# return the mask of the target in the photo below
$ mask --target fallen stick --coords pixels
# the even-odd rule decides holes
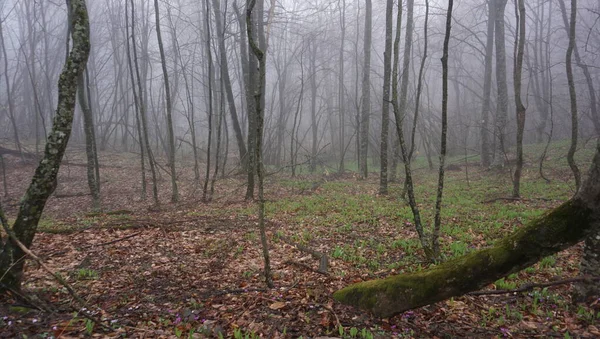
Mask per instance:
[[[526,292],[534,289],[535,288],[542,288],[561,285],[584,281],[600,281],[600,278],[596,277],[590,277],[584,276],[580,277],[567,279],[554,281],[546,283],[527,283],[516,289],[508,290],[488,290],[476,291],[468,293],[467,295],[477,296],[486,295],[508,294]]]
[[[86,249],[96,247],[100,247],[105,246],[119,242],[125,240],[132,238],[142,233],[142,231],[129,235],[115,240],[114,240],[98,244],[94,244],[82,247],[81,249]]]
[[[54,194],[54,197],[58,199],[62,198],[66,198],[77,197],[88,196],[92,194],[88,192],[81,192],[79,193],[72,193],[58,194]]]

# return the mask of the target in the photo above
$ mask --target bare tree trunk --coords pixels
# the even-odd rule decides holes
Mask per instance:
[[[144,139],[142,131],[143,127],[140,120],[141,110],[141,93],[136,93],[136,82],[134,74],[134,69],[132,63],[129,27],[128,0],[125,3],[125,14],[126,36],[126,52],[128,60],[128,67],[134,101],[135,111],[135,115],[141,158],[140,156],[141,163],[142,199],[145,200],[147,193],[145,161],[145,152],[146,148],[144,144]],[[132,30],[136,28],[132,26]]]
[[[168,154],[171,173],[171,177],[172,193],[171,202],[177,202],[179,198],[177,183],[177,177],[175,163],[175,142],[172,115],[172,106],[171,91],[167,68],[166,61],[161,32],[160,23],[160,17],[158,0],[154,0],[155,17],[156,23],[155,25],[156,29],[158,44],[161,60],[164,81],[166,105],[166,114],[168,138],[168,145],[169,149]]]
[[[488,120],[490,116],[490,106],[492,82],[493,51],[494,47],[495,10],[496,8],[494,0],[487,0],[488,13],[487,32],[485,53],[484,76],[483,101],[482,108],[482,120],[480,132],[481,140],[481,165],[484,167],[489,167],[491,163],[490,137]]]
[[[393,48],[393,56],[392,79],[392,101],[394,112],[395,117],[398,103],[398,83],[399,69],[398,71],[399,63],[399,49],[401,34],[403,7],[401,3],[398,5],[396,31]],[[394,182],[396,179],[400,145],[399,144],[399,137],[396,132],[396,135],[392,137],[392,149],[391,154],[392,160],[391,173],[388,173],[390,181]]]
[[[401,80],[400,97],[399,108],[398,108],[400,115],[400,129],[404,129],[404,121],[407,115],[407,101],[409,78],[409,71],[412,47],[414,24],[414,0],[407,0],[407,17],[403,61],[403,66]],[[407,147],[406,143],[402,139],[405,139],[404,136],[400,139],[400,144],[402,159],[405,164],[405,169],[410,170],[410,164],[412,159],[409,156],[408,151],[403,148]],[[408,180],[405,180],[402,196],[404,196],[406,191],[409,189],[409,185]]]
[[[255,158],[256,169],[258,180],[259,220],[260,235],[263,252],[265,281],[269,289],[273,287],[270,264],[269,251],[266,233],[265,216],[264,179],[262,156],[262,142],[264,118],[264,111],[261,98],[264,90],[264,82],[266,74],[266,58],[265,51],[260,48],[254,38],[253,32],[252,13],[256,0],[248,0],[246,12],[247,29],[249,45],[259,64],[259,76],[254,86],[254,96],[256,113]]]
[[[390,93],[391,71],[392,47],[393,25],[393,0],[386,0],[385,34],[384,67],[383,91],[382,110],[381,138],[380,143],[381,160],[380,163],[380,177],[379,194],[386,195],[388,192],[388,151],[389,129],[389,111]]]
[[[428,259],[433,260],[434,256],[427,236],[423,227],[420,211],[415,198],[410,159],[408,157],[408,151],[405,140],[402,122],[403,120],[403,114],[401,110],[401,106],[398,102],[397,82],[398,76],[398,57],[399,35],[401,24],[401,12],[399,9],[398,14],[396,39],[394,45],[394,61],[392,79],[392,104],[395,120],[396,134],[397,132],[399,143],[399,148],[402,154],[404,160],[405,176],[405,185],[409,203],[413,216],[416,230],[418,234],[420,242],[425,252]],[[409,9],[412,10],[413,0],[409,0]],[[407,15],[408,18],[412,19],[412,15]],[[407,37],[408,40],[408,32]]]
[[[425,64],[427,58],[428,44],[428,28],[429,6],[429,1],[425,0],[426,10],[425,14],[424,31],[424,46],[423,55],[421,60],[417,82],[417,89],[415,103],[415,109],[413,119],[413,124],[411,134],[411,147],[409,153],[409,158],[412,159],[416,147],[416,143],[415,139],[419,114],[420,106],[420,100],[422,92],[423,80],[423,76]]]
[[[372,4],[371,0],[366,0],[364,43],[364,59],[362,85],[362,108],[360,126],[360,151],[361,155],[359,165],[360,176],[364,179],[366,179],[368,175],[368,168],[367,164],[368,158],[369,130],[370,126],[369,122],[370,118],[370,95],[371,49],[372,27]]]
[[[211,201],[214,195],[214,189],[218,174],[219,170],[222,139],[222,129],[223,121],[225,118],[225,92],[224,83],[221,78],[220,85],[220,101],[217,128],[216,148],[215,155],[215,166],[210,185],[210,192],[208,200]]]
[[[435,208],[434,227],[431,242],[431,248],[433,252],[433,259],[438,260],[440,256],[440,247],[439,240],[441,225],[441,212],[443,195],[445,162],[447,149],[448,112],[448,57],[449,41],[450,37],[453,5],[453,0],[449,0],[446,21],[446,26],[445,37],[443,47],[443,55],[441,59],[442,67],[442,83],[443,87],[442,98],[442,120],[441,143],[439,161],[438,188]]]
[[[2,50],[4,62],[4,66],[5,86],[8,103],[8,113],[12,126],[15,145],[17,149],[21,155],[21,160],[24,160],[23,152],[22,152],[18,128],[16,121],[14,103],[13,97],[11,92],[11,88],[9,79],[9,75],[8,60],[4,38],[3,34],[3,23],[0,19],[0,47]]]
[[[71,52],[65,63],[58,85],[59,97],[54,124],[45,147],[44,157],[40,162],[27,191],[22,199],[17,217],[12,229],[13,235],[29,249],[34,238],[46,201],[56,188],[58,171],[70,136],[72,125],[76,99],[77,85],[77,79],[84,71],[90,51],[88,14],[84,0],[70,0],[69,5],[70,9],[73,45]],[[0,292],[8,289],[19,290],[22,279],[25,254],[15,242],[10,237],[3,245],[3,249],[0,253]],[[1,211],[2,222],[5,223],[3,212]]]
[[[212,37],[210,27],[210,15],[209,0],[205,0],[205,9],[206,39],[206,50],[208,69],[208,113],[207,111],[208,119],[208,131],[207,152],[205,178],[203,186],[203,201],[208,202],[208,185],[209,185],[212,149],[213,118],[213,92],[214,76],[212,54],[211,41]]]
[[[83,115],[84,127],[84,132],[86,141],[87,173],[88,184],[92,197],[94,210],[98,210],[101,208],[100,195],[100,189],[99,166],[97,153],[93,114],[86,93],[85,78],[85,71],[78,79],[78,98]]]
[[[144,142],[143,143],[146,149],[146,153],[150,167],[153,185],[153,197],[155,205],[159,205],[158,194],[157,180],[156,165],[149,139],[146,115],[146,110],[147,96],[144,92],[142,82],[142,78],[140,74],[140,69],[138,60],[135,33],[135,9],[134,0],[130,0],[131,8],[132,27],[131,34],[133,56],[140,103],[139,108],[140,117]]]
[[[508,107],[508,91],[506,77],[506,60],[505,37],[505,29],[504,16],[507,0],[493,0],[495,7],[495,36],[496,58],[497,103],[496,112],[495,141],[494,157],[491,167],[503,167],[505,163],[505,139],[507,121]]]
[[[523,62],[524,56],[526,29],[525,21],[526,21],[525,5],[523,0],[518,0],[518,4],[514,4],[518,9],[515,14],[517,19],[518,27],[518,37],[515,45],[518,46],[515,60],[514,79],[515,100],[517,120],[517,140],[516,149],[517,153],[516,166],[513,179],[513,198],[520,198],[520,187],[521,175],[523,164],[523,139],[526,115],[526,109],[521,98],[522,76]]]
[[[225,39],[218,39],[218,44],[220,56],[220,60],[221,78],[224,83],[228,102],[232,125],[234,130],[239,153],[241,163],[245,168],[247,165],[247,151],[239,121],[230,77],[225,44]],[[215,13],[215,20],[218,37],[222,37],[225,35],[223,25],[221,19],[221,15],[225,15],[225,13],[221,13],[220,5],[220,1],[216,0],[213,0],[213,9]]]
[[[316,76],[317,76],[316,63],[317,46],[313,41],[308,42],[309,46],[309,70],[311,98],[311,110],[310,108],[311,120],[312,144],[311,153],[310,172],[313,173],[316,171],[317,160],[318,144],[318,128],[316,112],[317,92],[317,85]]]
[[[345,76],[344,71],[344,54],[346,30],[346,1],[342,0],[341,7],[338,0],[338,5],[340,8],[340,27],[341,33],[339,55],[338,89],[338,104],[339,110],[338,115],[340,127],[340,138],[339,136],[340,144],[340,161],[338,169],[339,174],[345,171],[345,120],[346,113],[345,110],[345,85],[344,80]]]
[[[293,147],[300,144],[297,139],[297,134],[296,127],[300,125],[299,117],[301,118],[300,114],[304,95],[304,68],[302,55],[301,54],[300,63],[300,72],[301,70],[300,78],[301,84],[299,96],[294,117],[293,125],[291,130],[290,151],[292,177],[296,176],[296,170],[298,147]]]

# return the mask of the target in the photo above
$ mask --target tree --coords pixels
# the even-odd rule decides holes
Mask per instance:
[[[517,30],[518,32],[516,42],[517,50],[515,58],[514,77],[514,83],[515,99],[517,122],[517,138],[516,149],[517,153],[516,166],[513,179],[513,198],[520,198],[520,183],[523,164],[523,139],[526,115],[526,109],[522,101],[521,94],[523,61],[524,57],[526,20],[525,5],[523,0],[518,0],[518,10],[515,10],[518,26]]]
[[[134,0],[130,0],[131,8],[131,17],[132,21],[131,38],[132,43],[131,45],[133,52],[133,58],[135,69],[136,81],[138,88],[139,113],[143,138],[143,145],[145,149],[149,164],[152,178],[153,187],[152,191],[155,205],[159,205],[157,180],[156,165],[152,150],[150,143],[148,129],[146,113],[147,103],[147,96],[144,90],[143,79],[140,70],[137,52],[135,33],[135,9]],[[142,43],[142,53],[144,50],[145,43]],[[144,71],[143,73],[145,78],[146,71]]]
[[[5,84],[6,94],[8,102],[8,113],[11,123],[13,131],[15,145],[17,149],[21,155],[21,159],[24,159],[22,152],[18,129],[15,114],[14,102],[13,97],[11,91],[11,87],[9,78],[9,74],[8,59],[4,38],[3,27],[3,23],[0,19],[0,47],[2,50],[2,54],[4,61],[4,70]]]
[[[567,18],[565,5],[563,0],[559,0],[559,4],[569,39],[566,58],[566,67],[570,98],[571,114],[571,145],[567,157],[568,162],[575,177],[576,183],[576,189],[580,190],[580,172],[574,159],[574,155],[577,148],[578,130],[578,117],[577,98],[574,79],[573,80],[572,59],[573,54],[575,51],[577,63],[582,65],[580,58],[578,54],[575,40],[576,34],[577,0],[572,0],[571,5],[570,22]],[[593,277],[600,277],[600,229],[593,234],[586,238],[585,243],[584,252],[581,263],[580,271],[582,275]],[[584,301],[593,296],[600,296],[600,288],[596,282],[590,281],[586,281],[577,284],[574,293],[574,300],[579,301]],[[592,105],[595,105],[595,94],[590,80],[587,81],[590,92]],[[589,73],[587,66],[583,67],[585,78],[588,79]],[[594,120],[597,120],[597,116],[593,116]],[[595,124],[597,132],[599,127]]]
[[[414,273],[392,276],[385,279],[368,281],[351,285],[335,293],[334,298],[340,302],[368,310],[381,317],[388,317],[415,308],[441,301],[455,296],[459,296],[481,288],[503,277],[532,265],[544,257],[554,254],[578,243],[599,229],[598,214],[600,210],[600,141],[596,147],[596,152],[589,171],[588,179],[574,197],[543,216],[533,220],[519,230],[499,241],[494,246],[459,257],[429,269]]]
[[[370,94],[371,50],[372,22],[372,4],[371,0],[366,0],[365,18],[364,47],[364,59],[362,85],[362,109],[360,125],[360,153],[361,155],[359,164],[360,168],[360,174],[363,179],[367,178],[368,174],[368,168],[367,164],[368,158],[369,129],[370,111]]]
[[[166,109],[166,114],[168,138],[168,145],[169,149],[168,154],[171,173],[172,194],[171,201],[176,203],[179,199],[177,183],[177,178],[175,164],[175,142],[173,126],[172,111],[172,106],[171,91],[167,68],[166,61],[161,32],[160,23],[160,17],[158,0],[154,0],[157,40],[161,58],[161,63],[163,75],[165,91]]]
[[[488,120],[490,115],[490,101],[492,82],[493,51],[494,45],[495,11],[495,0],[488,0],[487,3],[488,11],[487,30],[485,50],[484,75],[484,79],[481,127],[481,164],[483,167],[487,167],[491,165],[490,152],[490,137]]]
[[[579,190],[581,183],[581,174],[574,158],[577,149],[578,139],[578,121],[577,95],[576,91],[572,65],[572,58],[575,47],[576,39],[576,28],[577,6],[577,0],[571,0],[571,10],[568,34],[569,41],[566,53],[566,73],[568,84],[570,102],[571,118],[571,144],[567,156],[567,160],[575,179],[575,187],[577,192]],[[559,4],[563,13],[566,13],[566,11],[563,0],[559,0]]]
[[[225,39],[218,39],[218,45],[220,57],[220,62],[221,78],[224,83],[226,92],[229,110],[238,148],[241,163],[245,168],[247,164],[247,151],[239,121],[237,110],[235,105],[235,101],[230,77],[225,44]],[[222,37],[225,35],[221,17],[220,1],[217,0],[213,0],[213,9],[215,13],[215,21],[217,32],[217,36]]]
[[[85,0],[70,0],[68,3],[69,7],[71,27],[71,35],[73,42],[70,54],[66,61],[58,83],[59,97],[54,122],[46,143],[44,155],[35,172],[32,180],[24,196],[21,201],[17,217],[10,231],[16,239],[29,248],[32,243],[45,205],[47,200],[56,188],[58,171],[71,134],[77,91],[78,79],[84,72],[90,51],[88,15]],[[4,242],[0,257],[0,291],[11,290],[19,290],[23,272],[25,254],[10,237]],[[7,227],[3,212],[0,209],[0,218],[3,225]]]
[[[213,133],[213,96],[214,92],[213,88],[214,80],[214,72],[212,54],[211,41],[212,37],[210,27],[210,5],[209,0],[205,0],[205,10],[206,40],[205,39],[208,71],[207,105],[208,125],[208,134],[206,164],[205,178],[203,186],[203,201],[208,201],[208,189],[210,174]]]
[[[496,63],[497,102],[496,109],[495,140],[494,157],[491,167],[503,167],[505,163],[505,139],[508,109],[508,93],[506,75],[506,60],[505,37],[505,26],[504,17],[507,0],[491,0],[495,6],[495,31]]]
[[[393,20],[393,0],[387,0],[386,5],[385,38],[384,63],[383,95],[382,106],[381,142],[381,146],[380,148],[381,154],[380,177],[379,194],[388,194],[388,160],[389,118],[390,87],[391,77],[392,42]]]
[[[254,147],[256,164],[256,169],[258,181],[259,228],[264,260],[264,273],[266,285],[271,289],[273,286],[270,264],[269,252],[266,233],[265,218],[264,181],[264,172],[262,158],[262,143],[264,120],[264,111],[261,98],[264,90],[264,86],[266,74],[266,58],[265,51],[261,49],[254,37],[253,31],[252,12],[256,4],[256,0],[248,0],[247,4],[246,13],[247,32],[249,45],[252,52],[257,58],[259,66],[258,70],[259,74],[256,83],[253,84],[253,98],[255,102],[256,133],[255,138],[256,143]]]
[[[95,134],[94,121],[92,111],[89,102],[89,86],[86,86],[87,72],[84,72],[78,79],[78,98],[83,115],[84,127],[84,132],[86,141],[87,173],[88,184],[92,197],[93,203],[93,207],[96,211],[100,209],[100,185],[99,166]]]

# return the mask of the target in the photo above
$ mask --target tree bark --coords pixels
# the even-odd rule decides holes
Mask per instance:
[[[488,12],[487,33],[486,42],[485,58],[484,67],[484,80],[481,130],[480,134],[481,138],[481,164],[483,167],[487,167],[491,165],[490,142],[490,137],[488,120],[490,116],[490,101],[492,82],[493,51],[494,47],[495,8],[494,0],[487,0]]]
[[[58,83],[59,96],[58,103],[52,129],[48,137],[43,159],[39,163],[32,180],[21,202],[18,214],[12,229],[17,239],[29,248],[31,245],[46,202],[57,186],[57,177],[61,161],[66,149],[71,132],[77,92],[77,80],[84,71],[89,56],[90,48],[89,36],[90,36],[87,8],[84,0],[70,0],[69,5],[70,9],[73,45],[65,64]],[[3,245],[3,249],[0,253],[0,292],[6,288],[19,290],[22,279],[25,253],[9,238]]]
[[[508,90],[506,76],[506,59],[505,36],[505,26],[504,17],[507,0],[493,0],[495,6],[495,36],[496,58],[496,71],[497,93],[496,118],[495,131],[495,141],[494,158],[491,167],[504,167],[505,163],[505,138],[507,121],[508,107]]]
[[[100,210],[100,189],[99,166],[97,152],[94,123],[92,111],[86,94],[85,78],[85,71],[78,79],[78,98],[83,115],[84,127],[84,131],[86,143],[87,169],[87,174],[88,184],[92,197],[94,210]]]
[[[448,58],[449,42],[451,30],[452,13],[453,7],[453,0],[449,0],[446,21],[446,26],[445,37],[443,45],[443,55],[441,59],[442,67],[442,116],[441,139],[439,162],[438,185],[435,209],[434,224],[431,240],[431,247],[433,254],[433,259],[438,260],[440,256],[440,247],[439,240],[441,225],[441,213],[443,198],[443,194],[445,171],[445,164],[447,149],[448,112]],[[410,159],[410,154],[408,158]]]
[[[393,22],[393,0],[386,0],[385,34],[384,67],[383,91],[382,110],[381,138],[380,143],[381,160],[380,163],[380,177],[379,194],[386,195],[388,192],[388,151],[389,129],[389,111],[390,93],[392,50]]]
[[[366,0],[365,18],[364,47],[364,57],[362,85],[362,108],[360,126],[360,153],[361,155],[359,164],[360,170],[359,169],[360,175],[363,179],[366,179],[368,175],[368,168],[367,164],[368,156],[368,152],[370,120],[370,95],[371,49],[372,27],[372,5],[371,0]]]
[[[166,109],[166,114],[168,138],[168,149],[169,147],[168,155],[170,168],[172,192],[171,202],[178,202],[179,198],[177,183],[177,179],[175,161],[175,143],[172,113],[172,105],[171,90],[167,68],[165,55],[160,25],[160,17],[158,0],[154,0],[155,16],[156,23],[155,24],[159,50],[161,58],[161,63],[163,75],[165,91]]]
[[[141,99],[141,93],[136,93],[136,83],[132,61],[129,28],[128,0],[125,3],[125,22],[126,30],[125,28],[126,40],[126,50],[129,74],[134,102],[135,110],[135,117],[140,148],[141,176],[142,193],[141,195],[143,200],[146,200],[147,190],[146,180],[145,157],[145,152],[144,139],[142,131],[142,126],[140,118],[141,112],[140,113]],[[131,28],[135,30],[135,27]]]
[[[146,113],[147,103],[147,94],[144,90],[145,88],[143,84],[147,73],[144,68],[141,73],[138,60],[135,33],[135,9],[134,0],[131,0],[131,15],[132,23],[131,38],[132,42],[133,58],[137,83],[138,87],[139,109],[140,120],[142,128],[143,142],[150,167],[153,185],[152,190],[155,205],[159,205],[157,180],[156,165],[151,146],[149,137]],[[147,50],[146,41],[142,36],[142,54],[146,55]]]
[[[22,160],[24,160],[23,152],[22,152],[18,129],[15,114],[14,102],[13,98],[9,78],[8,59],[5,44],[3,33],[3,24],[0,20],[0,47],[2,50],[4,62],[4,66],[5,86],[8,103],[8,113],[11,123],[13,129],[13,133],[15,145],[20,154]]]
[[[526,21],[525,5],[523,0],[518,0],[518,4],[514,5],[518,8],[515,13],[518,25],[518,37],[516,42],[517,50],[515,61],[514,78],[514,84],[517,126],[517,133],[516,148],[517,156],[515,170],[513,178],[513,198],[520,198],[520,184],[523,165],[523,141],[526,113],[526,109],[522,101],[521,95],[523,62],[524,56],[526,29],[525,21]]]
[[[237,111],[230,77],[225,44],[225,39],[220,38],[218,41],[218,45],[220,56],[220,60],[221,78],[224,83],[232,124],[234,130],[239,153],[240,161],[245,168],[247,164],[247,150],[240,125]],[[213,9],[215,13],[215,20],[218,37],[223,37],[225,33],[221,19],[221,15],[220,2],[217,0],[213,0]]]
[[[577,150],[578,138],[578,116],[577,97],[572,66],[572,58],[575,47],[576,35],[577,0],[571,0],[571,9],[568,33],[569,42],[566,54],[566,74],[568,82],[569,95],[570,99],[571,119],[571,142],[567,157],[568,163],[573,173],[575,180],[576,191],[579,190],[581,183],[581,176],[580,171],[575,161],[574,156]],[[566,9],[564,5],[564,0],[559,0],[559,4],[564,16],[566,16]]]
[[[385,279],[368,281],[351,285],[335,293],[334,298],[339,301],[371,312],[380,317],[388,317],[412,309],[441,301],[479,289],[503,277],[532,265],[544,257],[554,254],[578,243],[600,228],[600,144],[598,142],[595,155],[590,168],[588,178],[580,190],[572,199],[544,215],[528,223],[521,229],[499,241],[494,246],[448,261],[433,268],[414,273],[393,276]]]
[[[264,88],[266,73],[266,51],[261,49],[255,39],[253,33],[252,12],[257,0],[247,0],[246,19],[249,45],[251,50],[258,60],[259,66],[259,75],[254,84],[253,96],[255,103],[256,130],[255,139],[255,161],[258,181],[259,227],[264,263],[264,275],[266,284],[269,288],[273,288],[273,283],[271,273],[269,252],[266,232],[265,217],[264,180],[264,175],[262,157],[262,143],[264,119],[264,114],[263,103],[261,99]]]

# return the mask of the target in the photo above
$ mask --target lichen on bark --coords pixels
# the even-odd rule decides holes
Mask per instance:
[[[52,129],[48,137],[44,155],[35,172],[32,180],[25,194],[22,199],[16,220],[12,228],[13,233],[25,246],[30,247],[36,232],[38,223],[47,200],[56,188],[58,171],[71,133],[77,90],[77,79],[84,71],[90,51],[89,32],[89,22],[85,0],[70,0],[71,37],[73,41],[72,48],[66,61],[58,82],[59,98]],[[8,239],[3,245],[0,255],[0,292],[6,289],[19,289],[22,276],[24,263],[22,259],[25,255],[18,246]]]

